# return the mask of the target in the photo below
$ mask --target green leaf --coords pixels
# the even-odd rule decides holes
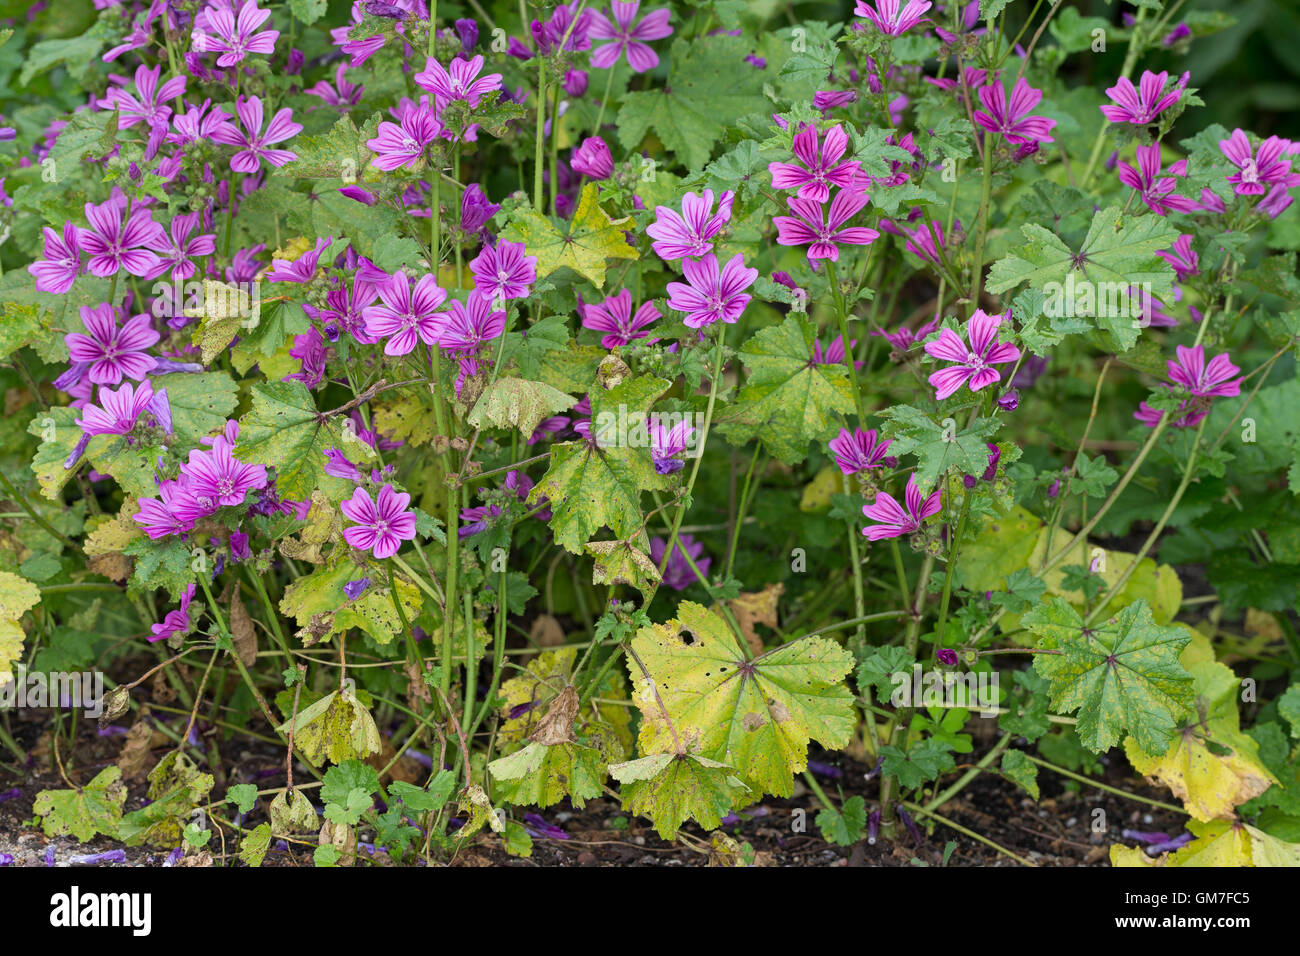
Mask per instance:
[[[612,220],[598,204],[598,186],[588,182],[581,194],[577,209],[562,233],[553,219],[523,204],[515,211],[508,226],[502,233],[502,238],[524,243],[526,253],[537,257],[537,275],[540,280],[564,267],[568,267],[587,279],[598,289],[603,289],[607,259],[635,260],[640,257],[637,249],[627,243],[625,233],[636,228],[631,216]]]
[[[296,380],[258,383],[252,386],[253,406],[242,419],[235,456],[240,461],[251,464],[262,464],[276,469],[276,487],[281,497],[299,501],[308,499],[318,487],[335,500],[348,496],[347,482],[324,474],[326,449],[342,446],[343,436],[334,419],[319,415],[310,392],[303,383]]]
[[[1171,267],[1154,253],[1169,247],[1178,236],[1178,230],[1163,217],[1152,214],[1124,217],[1119,207],[1111,206],[1096,212],[1086,237],[1077,250],[1071,249],[1058,235],[1033,222],[1021,226],[1028,243],[992,265],[986,288],[993,293],[1003,293],[1025,282],[1038,289],[1055,282],[1061,291],[1072,274],[1077,287],[1090,282],[1095,297],[1104,299],[1102,283],[1113,283],[1116,290],[1149,285],[1152,296],[1169,296],[1174,273]],[[1112,333],[1121,350],[1130,350],[1137,340],[1140,327],[1127,309],[1099,309],[1098,327]],[[1048,308],[1051,315],[1052,299],[1049,295]]]
[[[239,814],[246,814],[252,811],[257,799],[257,787],[253,784],[241,784],[228,787],[226,800],[235,806]]]
[[[579,441],[552,445],[549,470],[529,494],[529,503],[535,505],[543,496],[550,499],[553,516],[549,526],[557,544],[578,555],[600,527],[609,526],[619,538],[629,539],[642,532],[643,522],[640,502],[643,491],[667,490],[668,479],[654,470],[648,449],[616,444],[617,435],[609,436],[622,411],[625,420],[645,414],[671,383],[651,376],[630,378],[608,390],[596,388],[591,392],[593,442]]]
[[[41,819],[42,830],[47,837],[69,835],[84,844],[99,834],[116,837],[127,792],[126,786],[121,783],[121,770],[116,766],[109,766],[98,774],[89,784],[77,789],[40,791],[33,801],[33,813]]]
[[[272,171],[272,176],[305,179],[337,180],[341,187],[345,182],[345,174],[360,178],[372,155],[361,141],[362,136],[350,117],[343,115],[326,133],[310,136],[301,136],[294,139],[292,147],[298,158]],[[305,0],[314,4],[320,0]],[[291,0],[301,4],[304,0]]]
[[[321,790],[321,799],[327,803],[346,804],[352,791],[359,790],[368,796],[377,792],[380,786],[377,771],[372,767],[358,760],[348,760],[328,769],[325,773]]]
[[[897,779],[901,788],[905,790],[912,790],[924,783],[935,779],[942,773],[953,768],[955,764],[949,746],[937,740],[929,738],[912,745],[905,751],[891,745],[881,745],[879,753],[884,759],[881,772]]]
[[[1028,757],[1024,752],[1017,750],[1008,750],[1003,756],[1000,767],[1002,774],[1030,794],[1035,801],[1041,796],[1037,778],[1038,767]]]
[[[311,25],[321,18],[326,13],[328,6],[328,0],[289,0],[288,5],[295,18],[306,25]]]
[[[180,445],[198,445],[198,438],[223,430],[230,413],[234,411],[238,400],[236,384],[226,372],[176,373],[151,378],[155,393],[166,388],[168,402],[170,406],[176,439]]]
[[[628,151],[635,151],[648,132],[653,131],[669,152],[691,170],[701,169],[709,160],[713,147],[736,121],[747,114],[771,111],[762,94],[763,72],[747,68],[742,59],[751,51],[747,39],[722,35],[701,37],[689,42],[679,35],[674,41],[667,57],[668,73],[666,83],[653,89],[630,92],[625,96],[617,118],[619,143]]]
[[[240,846],[239,855],[241,861],[251,867],[260,867],[270,847],[272,836],[272,829],[269,823],[262,823],[243,836]]]
[[[684,602],[678,606],[678,618],[639,630],[631,645],[650,677],[628,664],[636,688],[633,697],[643,716],[639,740],[643,754],[690,752],[734,767],[738,778],[754,791],[788,797],[793,791],[793,774],[805,770],[810,738],[833,750],[847,745],[856,724],[851,691],[842,682],[854,665],[851,654],[825,638],[804,638],[776,648],[751,661],[724,620],[697,603]]]
[[[609,773],[619,783],[623,810],[650,818],[661,838],[672,842],[684,821],[693,819],[708,831],[716,828],[732,807],[743,801],[748,788],[733,775],[732,767],[694,754],[659,753],[609,767]]]
[[[130,583],[130,590],[136,593],[151,592],[160,588],[165,589],[173,601],[178,601],[186,589],[194,580],[194,572],[191,568],[191,553],[183,542],[173,537],[157,541],[143,537],[132,540],[121,552],[136,559]]]
[[[449,770],[441,769],[425,789],[402,781],[394,781],[387,788],[390,797],[399,799],[405,807],[416,813],[430,812],[439,810],[450,796],[456,782],[456,775]]]
[[[890,454],[900,456],[912,453],[917,459],[915,474],[918,487],[927,492],[937,486],[940,475],[954,468],[965,474],[980,475],[987,469],[989,454],[988,439],[998,428],[997,419],[981,418],[959,432],[950,418],[943,425],[937,424],[927,415],[912,406],[898,405],[882,410],[879,415],[893,423]]]
[[[37,412],[27,428],[28,433],[42,440],[31,462],[31,467],[44,497],[52,501],[60,501],[59,492],[75,472],[64,468],[64,463],[80,440],[82,432],[76,421],[80,414],[78,410],[65,407],[56,407]]]
[[[757,437],[775,457],[791,465],[806,458],[809,442],[830,438],[840,426],[839,415],[853,412],[854,401],[846,370],[841,364],[811,364],[815,330],[803,315],[790,314],[779,326],[762,329],[745,343],[739,354],[747,369],[747,381],[730,407],[717,414],[717,430],[734,444],[744,444]]]
[[[549,745],[534,742],[510,755],[493,760],[487,767],[493,781],[493,793],[501,800],[516,805],[534,805],[544,809],[568,797],[576,808],[582,808],[587,800],[601,795],[606,772],[604,757],[599,750],[572,742]]]
[[[865,800],[861,795],[855,795],[845,800],[839,810],[824,808],[818,813],[815,821],[825,840],[841,846],[851,846],[861,838],[867,822],[867,814]]]
[[[546,384],[513,377],[499,378],[482,393],[465,420],[475,428],[500,428],[517,427],[525,438],[530,437],[542,419],[566,410],[576,404],[576,399]]]
[[[904,648],[895,644],[883,647],[873,648],[871,654],[862,660],[858,667],[856,677],[860,692],[864,697],[869,696],[870,688],[875,688],[878,702],[882,704],[889,703],[897,683],[894,679],[894,674],[903,674],[910,680],[916,659]]]
[[[1101,624],[1086,628],[1080,615],[1068,602],[1056,597],[1026,614],[1021,623],[1039,638],[1038,648],[1062,651],[1061,655],[1035,654],[1034,669],[1050,681],[1051,704],[1060,712],[1078,711],[1077,731],[1083,744],[1096,753],[1115,747],[1127,730],[1147,754],[1163,755],[1194,701],[1191,676],[1179,661],[1179,654],[1192,638],[1186,628],[1179,626],[1164,627],[1155,624],[1146,600],[1138,600]]]
[[[183,753],[172,751],[162,758],[149,774],[148,803],[140,809],[123,815],[116,837],[129,846],[137,846],[145,843],[170,848],[180,841],[195,807],[205,802],[214,782],[213,776],[199,771],[197,765]]]

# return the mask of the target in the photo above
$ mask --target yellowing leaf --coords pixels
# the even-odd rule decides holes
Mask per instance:
[[[500,799],[516,805],[533,805],[543,808],[553,805],[568,796],[575,807],[582,808],[587,800],[601,795],[606,772],[604,758],[599,750],[572,742],[553,744],[533,743],[512,754],[494,760],[487,766],[493,781],[493,792]]]
[[[85,786],[75,789],[45,790],[38,793],[33,803],[33,812],[41,819],[42,829],[47,837],[70,835],[80,842],[87,842],[98,834],[116,837],[127,792],[126,786],[121,783],[121,770],[114,765],[106,768]]]
[[[40,592],[35,584],[17,575],[7,572],[0,572],[0,684],[8,683],[14,679],[11,669],[13,662],[21,658],[25,633],[19,622],[23,614],[40,603]]]
[[[567,232],[560,232],[552,219],[529,207],[521,207],[514,215],[512,222],[502,233],[502,239],[524,243],[527,255],[537,256],[537,277],[542,279],[563,267],[568,267],[586,278],[600,290],[604,285],[606,262],[609,258],[632,260],[639,258],[638,250],[627,242],[625,233],[636,228],[630,216],[612,221],[598,204],[598,186],[589,182],[582,190],[577,210],[567,225]]]
[[[734,774],[730,766],[692,754],[659,753],[612,766],[609,773],[619,782],[624,810],[649,817],[662,838],[671,842],[686,819],[693,819],[708,831],[717,827],[732,807],[743,801],[747,788]]]
[[[1215,820],[1208,822],[1190,821],[1187,827],[1197,838],[1174,853],[1166,853],[1151,859],[1142,850],[1113,845],[1109,851],[1114,866],[1223,867],[1300,867],[1300,844],[1285,842],[1247,824]]]
[[[1277,780],[1259,760],[1257,741],[1240,732],[1237,705],[1238,680],[1230,668],[1213,661],[1194,664],[1188,669],[1193,678],[1196,697],[1196,716],[1189,718],[1175,735],[1168,751],[1162,756],[1147,755],[1131,736],[1124,741],[1125,750],[1135,770],[1169,787],[1196,820],[1235,819],[1237,806],[1263,793]]]
[[[467,417],[468,423],[478,428],[490,427],[497,428],[517,427],[525,438],[530,437],[542,419],[566,410],[576,404],[576,399],[546,384],[514,377],[500,378],[484,391]]]
[[[519,748],[537,729],[551,702],[569,685],[576,659],[577,648],[561,647],[541,654],[527,665],[523,674],[505,681],[500,687],[500,695],[504,701],[500,712],[502,721],[498,736],[498,747],[503,753]],[[631,713],[628,707],[615,704],[601,704],[596,707],[599,723],[612,729],[622,750],[630,749],[633,742],[630,729]],[[610,668],[597,686],[595,696],[608,700],[626,700],[628,696],[626,681],[617,670]],[[598,730],[589,705],[586,711],[579,713],[576,728],[580,737],[586,738]]]
[[[649,556],[645,535],[641,534],[632,540],[590,541],[585,546],[586,552],[593,557],[593,584],[625,584],[638,588],[648,599],[661,579],[658,568]]]
[[[677,619],[641,629],[632,640],[632,649],[649,674],[648,680],[631,658],[628,663],[635,687],[634,700],[644,716],[639,741],[643,754],[693,753],[735,768],[736,776],[752,790],[786,797],[793,792],[793,774],[805,770],[810,738],[833,750],[849,744],[856,722],[852,695],[842,680],[853,669],[853,655],[825,638],[806,638],[780,646],[751,661],[725,621],[697,603],[682,602]]]
[[[308,761],[317,766],[325,762],[338,764],[347,760],[362,759],[381,751],[381,740],[375,720],[365,705],[354,695],[345,690],[332,692],[301,708],[294,718],[292,709],[293,693],[286,691],[276,696],[276,701],[287,721],[278,730],[287,734],[290,722],[294,723],[294,743]]]

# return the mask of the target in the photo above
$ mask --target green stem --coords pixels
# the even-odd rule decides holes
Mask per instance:
[[[14,486],[7,475],[0,468],[0,484],[11,498],[45,531],[67,546],[76,550],[80,547],[70,538],[55,528],[45,518],[38,514]]]
[[[537,113],[535,127],[535,149],[534,153],[535,167],[533,206],[540,213],[544,212],[543,199],[543,181],[545,138],[544,133],[547,99],[547,57],[539,52],[538,62]],[[552,188],[556,187],[554,182]]]

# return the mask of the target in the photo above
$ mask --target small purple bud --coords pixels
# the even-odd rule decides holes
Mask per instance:
[[[463,51],[467,53],[474,49],[477,44],[479,36],[479,27],[474,19],[455,19],[454,26],[461,42]]]
[[[589,79],[587,72],[571,68],[566,74],[563,83],[563,87],[567,95],[574,97],[582,97],[588,89]]]
[[[844,776],[841,769],[825,763],[809,760],[807,765],[809,770],[815,775],[821,777],[829,779],[838,779]]]
[[[344,583],[343,590],[350,600],[354,601],[358,599],[370,585],[370,580],[368,576]]]
[[[305,61],[305,54],[301,51],[295,48],[291,48],[287,60],[285,71],[286,75],[295,76],[300,75]]]
[[[963,484],[966,489],[974,489],[977,484],[977,479],[972,475],[966,473],[963,477]]]
[[[959,658],[955,650],[948,648],[942,648],[937,651],[936,656],[937,660],[942,664],[948,666],[957,666]]]
[[[1047,494],[1050,499],[1054,499],[1059,495],[1061,482],[1057,477],[1047,489]]]
[[[354,200],[368,206],[372,206],[376,203],[376,198],[373,194],[358,186],[352,185],[340,188],[339,192],[346,197]]]
[[[1019,397],[1018,393],[1014,388],[1001,395],[997,400],[998,406],[1004,411],[1010,412],[1017,410],[1019,403]]]
[[[922,845],[924,841],[921,832],[912,817],[904,810],[900,807],[897,811],[899,818],[907,829],[918,846]]]

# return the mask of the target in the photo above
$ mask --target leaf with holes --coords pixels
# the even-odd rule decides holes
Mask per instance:
[[[674,620],[640,629],[630,644],[636,655],[627,662],[635,685],[634,698],[643,718],[639,741],[642,753],[693,753],[732,766],[738,778],[754,792],[747,800],[766,792],[782,797],[793,793],[793,774],[806,769],[808,743],[814,739],[827,748],[841,748],[850,741],[855,723],[853,696],[843,680],[853,667],[854,657],[834,642],[823,638],[804,638],[776,648],[751,661],[726,622],[699,604],[683,601]],[[648,672],[648,679],[635,663],[638,658]]]

